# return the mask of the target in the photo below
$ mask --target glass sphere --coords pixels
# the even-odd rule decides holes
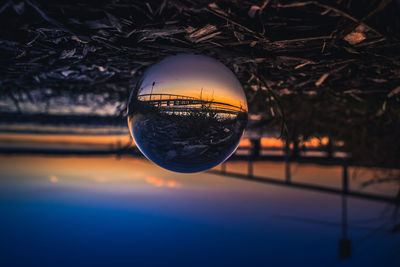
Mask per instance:
[[[128,105],[128,122],[130,131],[138,148],[147,158],[163,168],[177,172],[189,173],[203,171],[214,167],[227,159],[236,150],[248,120],[248,108],[246,98],[241,85],[233,73],[221,63],[207,56],[187,54],[182,54],[165,58],[148,69],[144,74],[131,93]]]

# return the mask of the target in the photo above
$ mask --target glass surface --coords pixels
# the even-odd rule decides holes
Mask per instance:
[[[232,72],[221,63],[209,57],[198,55],[184,54],[168,57],[147,70],[132,92],[128,106],[128,122],[131,133],[138,147],[146,157],[163,168],[174,171],[188,173],[204,171],[213,167],[227,159],[236,149],[247,123],[248,117],[247,101],[241,85]]]

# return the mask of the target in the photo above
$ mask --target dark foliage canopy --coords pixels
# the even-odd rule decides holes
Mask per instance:
[[[180,53],[202,53],[216,58],[229,66],[237,75],[246,89],[250,102],[255,101],[252,97],[260,89],[274,91],[277,95],[292,94],[314,95],[329,90],[346,94],[372,94],[378,92],[388,95],[400,84],[400,10],[398,2],[389,0],[283,1],[272,0],[260,1],[122,1],[5,1],[0,8],[0,76],[1,90],[18,98],[18,90],[26,91],[35,88],[47,88],[64,91],[119,92],[124,96],[129,89],[135,76],[151,64],[168,55]],[[254,112],[262,111],[262,106],[252,105]]]

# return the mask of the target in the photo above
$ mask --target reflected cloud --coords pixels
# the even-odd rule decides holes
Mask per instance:
[[[152,176],[147,176],[145,180],[148,183],[156,187],[161,187],[176,188],[180,188],[181,186],[182,185],[178,182],[174,180],[168,180]]]
[[[49,181],[53,183],[57,183],[59,180],[59,178],[58,177],[54,175],[50,175],[49,177]]]
[[[94,180],[99,183],[104,183],[108,181],[108,179],[106,177],[102,176],[97,176],[93,178],[95,179]]]

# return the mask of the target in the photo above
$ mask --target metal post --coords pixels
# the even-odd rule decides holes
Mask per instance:
[[[253,161],[251,158],[248,162],[248,177],[253,177]]]
[[[285,180],[288,185],[291,181],[291,176],[290,159],[290,151],[289,142],[290,141],[286,140],[285,149]]]
[[[345,194],[343,194],[342,197],[342,237],[339,242],[339,258],[344,259],[352,258],[351,257],[351,240],[347,238],[347,198]]]
[[[151,101],[153,89],[155,84],[155,80],[152,84],[152,86],[150,96],[150,101]]]
[[[339,242],[339,258],[346,259],[351,257],[351,242],[347,237],[347,198],[346,194],[348,193],[348,168],[346,160],[343,165],[342,182],[342,215],[342,237],[340,241]]]
[[[289,183],[287,184],[291,183],[291,175],[290,160],[286,159],[285,164],[285,177],[286,183]]]
[[[347,198],[344,194],[342,197],[342,236],[343,238],[347,238]]]
[[[348,171],[347,162],[344,162],[343,167],[342,182],[343,192],[346,193],[348,192]]]

